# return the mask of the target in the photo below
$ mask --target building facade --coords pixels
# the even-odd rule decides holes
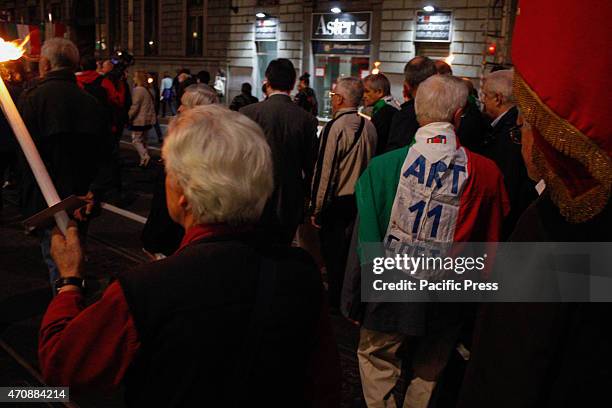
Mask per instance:
[[[311,84],[319,96],[321,117],[329,111],[329,89],[339,75],[365,76],[376,67],[391,79],[393,96],[402,100],[403,69],[406,62],[418,54],[451,61],[455,75],[471,78],[477,83],[487,63],[509,64],[510,35],[516,10],[516,0],[374,0],[370,1],[270,0],[91,0],[94,6],[95,47],[98,57],[108,56],[117,50],[127,50],[134,55],[137,68],[161,74],[166,71],[173,76],[178,68],[187,67],[193,72],[206,70],[225,83],[226,101],[239,93],[242,82],[250,82],[261,97],[260,86],[267,63],[274,58],[290,58],[299,74],[306,72],[311,73]],[[42,1],[15,0],[0,2],[2,13],[18,21],[49,18],[64,19],[69,26],[75,22],[75,0],[52,0]],[[424,6],[434,6],[432,11],[425,11]]]

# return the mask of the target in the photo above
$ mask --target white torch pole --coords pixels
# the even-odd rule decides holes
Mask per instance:
[[[14,133],[23,151],[36,180],[41,191],[49,207],[53,206],[61,201],[59,196],[29,132],[22,119],[2,78],[0,78],[0,106]],[[60,211],[54,215],[57,224],[60,230],[65,234],[69,220],[66,211]]]

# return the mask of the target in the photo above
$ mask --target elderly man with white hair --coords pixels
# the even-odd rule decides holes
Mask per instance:
[[[311,209],[311,223],[320,230],[321,253],[326,265],[329,286],[330,306],[338,308],[339,304],[349,244],[356,213],[354,190],[355,183],[376,151],[377,136],[375,127],[370,121],[359,115],[357,109],[363,99],[364,89],[361,81],[354,77],[340,77],[331,96],[333,119],[327,123],[322,132],[319,153],[315,167],[312,184]]]
[[[446,75],[434,75],[420,84],[416,93],[415,110],[420,125],[412,145],[375,157],[357,183],[355,190],[359,215],[357,234],[359,254],[364,254],[367,244],[382,243],[389,251],[398,253],[412,245],[442,244],[460,241],[486,242],[499,240],[502,222],[509,208],[501,174],[493,162],[460,146],[456,135],[468,94],[467,88],[461,79]],[[348,269],[342,299],[342,313],[361,326],[358,356],[364,395],[368,407],[396,407],[396,402],[392,393],[401,371],[402,360],[398,353],[403,344],[410,349],[412,378],[404,400],[404,408],[427,408],[432,391],[455,345],[463,317],[458,305],[427,304],[414,302],[394,303],[377,302],[361,303],[361,283],[360,267]],[[372,271],[367,259],[359,259],[354,263]]]
[[[124,382],[128,407],[140,407],[243,406],[283,407],[287,405],[305,407],[318,399],[330,397],[330,390],[339,389],[339,383],[321,381],[339,369],[326,315],[322,310],[323,289],[318,271],[311,258],[302,249],[266,244],[254,228],[273,189],[273,177],[271,151],[259,126],[245,116],[218,105],[196,107],[180,114],[171,124],[162,151],[166,169],[167,206],[171,217],[185,228],[186,234],[177,252],[168,258],[118,273],[99,301],[85,308],[83,304],[82,284],[83,268],[81,247],[74,227],[69,228],[65,237],[55,230],[51,249],[63,279],[58,294],[48,307],[40,331],[39,353],[41,368],[46,383],[75,387],[112,387]],[[237,384],[241,393],[234,392]]]
[[[22,94],[19,105],[19,110],[48,170],[61,198],[65,198],[73,194],[83,196],[90,191],[103,152],[110,154],[110,137],[107,124],[103,122],[102,108],[96,98],[80,88],[74,74],[79,65],[79,51],[71,41],[61,38],[55,38],[46,41],[43,46],[39,63],[40,79],[36,85]],[[21,203],[23,215],[30,216],[46,208],[46,203],[28,166],[23,171]],[[51,285],[57,278],[57,269],[49,254],[50,230],[40,231],[42,252],[50,273]]]
[[[517,125],[518,110],[516,106],[512,88],[513,70],[499,70],[486,76],[481,92],[481,98],[484,108],[484,113],[492,120],[487,134],[478,152],[494,161],[502,172],[511,205],[511,211],[504,224],[502,239],[506,239],[513,230],[520,216],[524,211],[537,197],[535,182],[529,178],[521,153],[521,130]]]

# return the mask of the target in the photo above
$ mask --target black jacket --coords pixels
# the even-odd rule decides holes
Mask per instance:
[[[244,107],[251,104],[259,102],[259,101],[256,97],[249,94],[242,93],[234,97],[229,107],[231,110],[238,111],[243,107]]]
[[[521,152],[521,145],[513,142],[509,132],[515,127],[518,114],[517,108],[513,107],[506,113],[494,127],[489,126],[489,131],[477,151],[495,162],[504,176],[504,183],[507,191],[511,206],[510,212],[504,223],[502,235],[503,240],[507,239],[514,228],[520,216],[525,210],[537,197],[534,183],[528,176]]]
[[[608,323],[612,309],[610,303],[543,303],[487,303],[482,305],[478,320],[469,362],[457,408],[472,408],[590,407],[602,405],[600,401],[609,398],[609,388],[612,383],[612,347],[612,329]],[[523,213],[509,241],[530,243],[539,242],[612,242],[612,206],[610,201],[604,211],[588,222],[573,224],[564,219],[546,191]],[[576,274],[599,274],[586,260],[583,270],[575,270]],[[537,277],[540,270],[526,266],[520,273]],[[559,253],[557,258],[579,256]],[[553,261],[539,258],[536,263]]]
[[[107,136],[99,104],[95,98],[79,88],[73,73],[67,70],[60,70],[51,72],[34,87],[23,93],[20,102],[20,112],[54,184],[61,199],[73,194],[81,195],[86,194],[97,172],[100,152],[104,150],[104,145]],[[23,159],[24,169],[23,173],[21,202],[24,215],[29,216],[45,209],[47,205],[27,163]]]
[[[414,105],[414,99],[410,99],[410,100],[402,104],[399,111],[394,115],[391,123],[385,152],[397,149],[411,144],[419,127],[416,117]]]
[[[142,345],[139,355],[126,375],[127,406],[140,407],[250,406],[283,407],[310,407],[313,397],[306,388],[314,379],[309,370],[309,364],[321,341],[317,329],[321,316],[322,286],[319,273],[313,261],[303,250],[295,248],[257,246],[255,236],[227,235],[201,239],[192,243],[175,255],[119,275],[119,281],[124,292]],[[163,393],[151,392],[163,388]]]
[[[420,127],[417,120],[414,105],[414,98],[401,105],[401,109],[393,118],[389,135],[386,151],[394,150],[411,144],[417,131]],[[467,107],[461,120],[457,134],[460,144],[464,146],[470,150],[479,152],[473,148],[478,145],[479,141],[483,139],[486,131],[486,122],[477,106],[470,102]]]
[[[387,145],[392,124],[394,118],[399,112],[396,108],[388,104],[386,104],[376,112],[372,117],[372,122],[376,129],[376,133],[378,137],[375,155],[379,155],[387,151]]]
[[[239,111],[257,122],[262,128],[272,151],[274,167],[274,175],[275,189],[264,210],[262,221],[263,226],[274,235],[278,235],[280,241],[289,244],[292,239],[299,223],[303,221],[304,209],[314,165],[314,147],[318,123],[315,117],[305,111],[294,103],[288,95],[280,94],[274,94],[264,101],[244,107]]]

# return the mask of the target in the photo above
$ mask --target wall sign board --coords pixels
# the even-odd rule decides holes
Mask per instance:
[[[370,43],[333,42],[313,41],[313,54],[317,55],[318,54],[347,55],[370,55]]]
[[[371,30],[372,12],[356,12],[354,13],[341,13],[337,14],[331,13],[312,13],[312,40],[329,41],[369,41],[371,38]]]
[[[277,41],[277,35],[278,19],[274,18],[265,18],[263,19],[257,19],[255,23],[255,41]]]
[[[416,22],[416,27],[414,41],[429,42],[451,42],[452,26],[452,12],[448,11],[439,11],[431,12],[417,11]]]

